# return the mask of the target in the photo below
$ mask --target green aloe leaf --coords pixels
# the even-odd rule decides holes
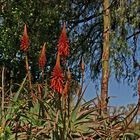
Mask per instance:
[[[93,114],[94,109],[90,110],[87,110],[82,112],[76,120],[77,121],[81,121],[79,120],[86,119],[87,117],[87,120],[89,116],[90,118],[89,114],[90,116],[92,112]]]
[[[23,88],[27,78],[27,74],[26,76],[21,84],[19,89],[14,97],[13,101],[16,102],[20,93]]]

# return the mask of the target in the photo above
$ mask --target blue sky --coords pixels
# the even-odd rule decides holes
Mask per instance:
[[[133,103],[135,103],[136,105],[137,101],[138,96],[137,98],[137,96],[133,96],[134,92],[135,91],[131,88],[133,87],[128,86],[128,84],[126,83],[122,83],[124,82],[119,83],[112,79],[110,79],[109,91],[109,95],[112,96],[116,96],[116,98],[112,98],[110,104],[113,105],[118,105],[116,106],[121,105],[125,105]]]
[[[125,106],[129,104],[134,103],[136,104],[137,103],[137,99],[138,97],[137,96],[133,96],[134,92],[132,88],[131,87],[126,84],[128,83],[122,83],[124,82],[119,83],[112,78],[110,78],[109,87],[109,96],[115,96],[111,98],[110,101],[109,105],[112,106],[118,106],[125,105]],[[96,95],[95,84],[91,82],[90,83],[85,93],[85,99],[88,100],[92,99],[92,98],[96,97]],[[99,92],[101,91],[98,91],[98,94],[100,94]]]

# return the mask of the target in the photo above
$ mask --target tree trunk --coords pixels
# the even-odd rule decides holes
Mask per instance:
[[[103,46],[102,61],[102,73],[101,88],[101,108],[104,113],[107,113],[108,95],[108,90],[109,74],[109,52],[110,44],[109,40],[110,24],[110,13],[109,9],[110,3],[109,5],[109,0],[104,0],[103,3],[103,23],[104,27],[103,38]]]

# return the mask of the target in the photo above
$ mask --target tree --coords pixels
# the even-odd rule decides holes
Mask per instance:
[[[97,26],[100,30],[100,24],[99,26],[100,21],[97,19],[95,24],[93,18],[100,16],[98,9],[102,2],[97,3],[97,0],[93,3],[90,1],[77,2],[67,1],[56,2],[52,1],[45,1],[47,2],[42,1],[38,2],[39,1],[31,1],[30,3],[27,1],[15,1],[9,0],[11,1],[1,1],[1,18],[4,20],[0,27],[1,29],[1,48],[0,46],[1,52],[0,56],[1,65],[6,65],[7,69],[10,69],[9,75],[17,75],[13,77],[14,82],[19,81],[23,78],[25,74],[24,61],[24,55],[19,51],[21,36],[22,36],[24,23],[28,24],[27,25],[30,42],[30,60],[31,72],[34,78],[33,81],[34,82],[39,79],[39,74],[40,72],[38,68],[38,58],[43,42],[48,42],[46,43],[47,49],[47,65],[44,73],[50,74],[47,72],[51,70],[54,64],[54,59],[56,50],[54,46],[57,46],[58,36],[60,33],[60,26],[66,21],[69,36],[71,44],[71,60],[75,62],[73,64],[83,56],[86,61],[84,62],[88,63],[87,58],[89,52],[86,52],[88,47],[84,48],[88,42],[93,45],[92,40],[100,37],[101,31],[98,34],[98,30],[93,34],[93,29]],[[96,55],[101,55],[101,49],[98,45],[99,52],[100,53]],[[101,58],[96,56],[98,63]],[[93,48],[90,52],[94,49],[94,53],[97,48]],[[94,23],[91,27],[90,28],[91,23]],[[75,54],[76,51],[80,53]],[[89,38],[94,35],[91,39]]]
[[[109,37],[110,35],[110,17],[109,0],[104,0],[103,3],[103,7],[104,11],[103,18],[104,27],[103,38],[103,46],[102,61],[102,74],[101,89],[101,106],[104,112],[107,113],[108,95],[108,91],[109,75],[109,59],[110,43]]]
[[[111,7],[111,48],[110,57],[114,59],[111,59],[111,67],[112,71],[114,71],[116,79],[118,80],[123,78],[128,80],[131,83],[132,80],[136,80],[139,74],[139,62],[137,53],[138,51],[137,45],[138,47],[139,27],[139,15],[138,17],[136,13],[140,13],[139,3],[140,3],[138,0],[133,0],[131,1],[125,0],[123,1],[114,1],[114,6]]]

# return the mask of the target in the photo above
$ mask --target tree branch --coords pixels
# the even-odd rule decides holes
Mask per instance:
[[[126,38],[126,40],[128,40],[132,37],[136,35],[140,34],[140,30],[131,35]]]

